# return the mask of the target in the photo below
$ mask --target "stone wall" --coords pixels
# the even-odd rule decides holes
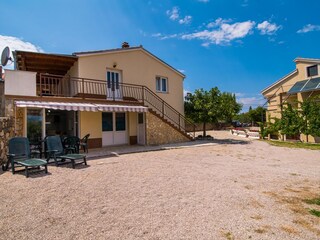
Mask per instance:
[[[0,117],[5,117],[5,102],[4,87],[4,81],[0,80]]]
[[[8,152],[8,141],[10,138],[14,136],[14,120],[13,118],[1,117],[0,120],[0,163],[1,165],[7,161],[7,157],[6,156]]]
[[[164,144],[171,143],[186,142],[191,140],[189,139],[177,130],[161,119],[153,114],[148,112],[146,115],[146,144],[149,145],[159,145]]]

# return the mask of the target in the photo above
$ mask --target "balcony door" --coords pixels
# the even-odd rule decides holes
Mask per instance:
[[[122,92],[121,85],[122,79],[121,72],[116,70],[107,70],[106,78],[107,84],[107,99],[110,100],[122,100]]]

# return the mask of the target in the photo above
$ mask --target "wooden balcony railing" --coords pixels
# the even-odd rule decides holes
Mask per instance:
[[[162,99],[146,86],[130,84],[111,82],[109,85],[106,81],[86,78],[78,78],[67,76],[63,76],[44,74],[40,74],[40,78],[37,84],[37,92],[39,96],[77,97],[84,99],[105,99],[111,101],[126,101],[138,103],[150,108],[155,112],[175,126],[180,130],[187,133],[191,133],[191,137],[195,137],[195,125]]]

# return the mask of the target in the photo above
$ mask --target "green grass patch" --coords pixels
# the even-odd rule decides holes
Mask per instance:
[[[314,209],[310,209],[309,212],[311,214],[315,216],[320,217],[320,211]]]
[[[316,198],[312,199],[308,199],[302,200],[306,203],[309,204],[313,204],[320,205],[320,198]]]
[[[320,144],[305,143],[299,142],[291,142],[279,141],[263,140],[271,145],[281,147],[295,148],[299,148],[315,150],[320,150]]]

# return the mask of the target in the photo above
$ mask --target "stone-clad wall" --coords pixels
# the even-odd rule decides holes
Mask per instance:
[[[146,115],[146,122],[147,142],[146,140],[147,145],[159,145],[164,144],[171,143],[186,142],[191,140],[189,139],[174,128],[156,116],[151,113],[148,112]]]
[[[7,157],[6,156],[8,152],[8,140],[12,137],[14,136],[14,122],[13,118],[1,117],[0,120],[0,163],[2,164],[6,162],[7,161]]]

